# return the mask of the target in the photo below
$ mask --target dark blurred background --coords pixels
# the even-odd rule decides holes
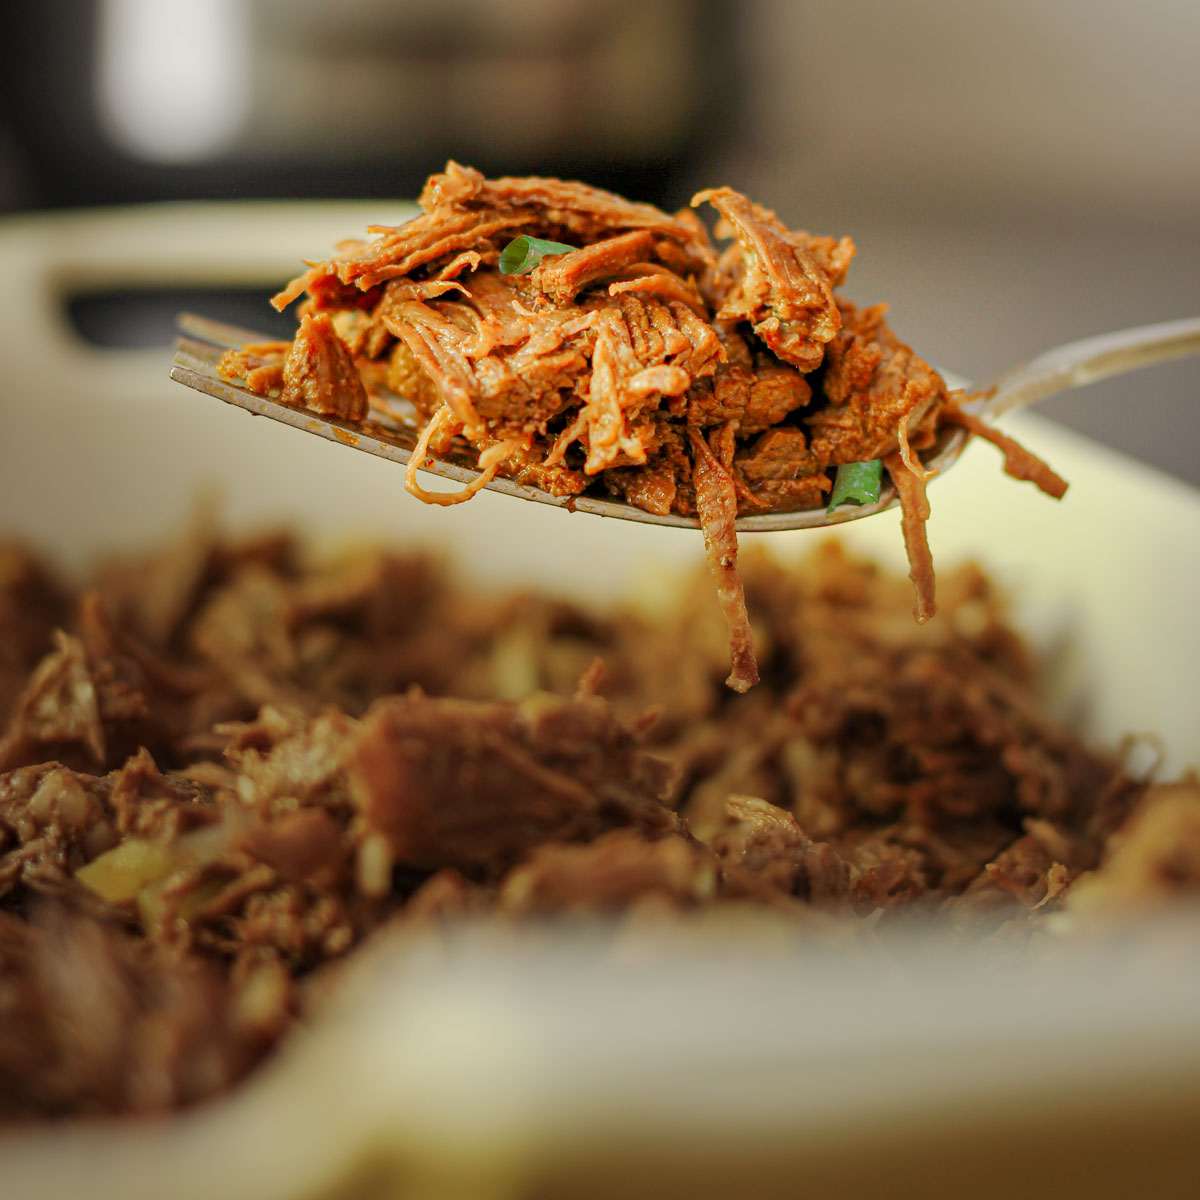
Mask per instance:
[[[492,173],[562,173],[672,207],[701,186],[729,182],[806,229],[854,236],[860,249],[846,292],[863,301],[889,299],[899,333],[938,363],[979,379],[1062,340],[1200,311],[1200,5],[1193,0],[913,0],[904,5],[878,0],[491,0],[44,0],[0,7],[0,212],[185,199],[411,196],[450,155]],[[1046,405],[1052,416],[1200,484],[1200,369],[1194,359],[1094,387]],[[100,341],[130,326],[85,303],[80,319]]]

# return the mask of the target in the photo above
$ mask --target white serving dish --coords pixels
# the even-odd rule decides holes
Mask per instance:
[[[1157,1195],[1190,1195],[1200,1154],[1187,1131],[1200,1113],[1200,962],[1195,955],[1119,970],[1106,955],[1047,981],[1033,967],[1005,974],[917,947],[926,970],[885,996],[835,959],[742,960],[732,972],[718,947],[701,957],[660,954],[621,974],[584,945],[548,946],[516,968],[492,946],[468,943],[447,955],[393,949],[320,1029],[296,1042],[237,1097],[163,1127],[37,1131],[0,1139],[0,1178],[13,1197],[195,1197],[633,1195],[822,1195],[1119,1196],[1152,1178]],[[486,581],[538,581],[596,598],[628,591],[645,568],[702,562],[699,535],[578,516],[487,494],[457,509],[427,509],[405,494],[399,470],[380,460],[276,427],[169,383],[166,351],[104,351],[80,343],[63,318],[63,297],[74,291],[131,284],[276,283],[367,222],[403,218],[404,206],[371,204],[182,205],[12,220],[0,229],[0,265],[7,283],[0,322],[0,535],[20,534],[76,568],[100,551],[142,546],[180,526],[203,484],[219,483],[232,528],[287,521],[324,538],[362,535],[445,546],[469,576]],[[941,566],[973,556],[1010,589],[1018,624],[1040,644],[1080,646],[1058,689],[1091,734],[1111,744],[1127,731],[1157,736],[1168,773],[1199,761],[1200,493],[1035,417],[1007,425],[1072,482],[1061,505],[1004,477],[990,447],[978,446],[931,493],[930,543]],[[898,521],[890,514],[846,527],[850,547],[903,568]],[[779,554],[802,553],[818,534],[765,535]]]

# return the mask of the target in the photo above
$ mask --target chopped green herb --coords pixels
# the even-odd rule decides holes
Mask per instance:
[[[570,252],[578,248],[569,245],[526,235],[522,235],[509,242],[499,256],[499,269],[501,274],[510,275],[520,275],[530,273],[544,258]]]
[[[872,461],[843,464],[838,467],[833,489],[828,508],[828,512],[845,502],[861,505],[876,502],[880,499],[882,471],[882,461],[877,459]]]

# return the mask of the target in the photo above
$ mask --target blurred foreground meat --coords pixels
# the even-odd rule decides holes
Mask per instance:
[[[22,645],[4,661],[12,699],[0,743],[0,1116],[5,1120],[168,1111],[223,1092],[254,1067],[364,938],[383,928],[426,929],[465,917],[511,923],[538,915],[605,914],[618,923],[689,919],[713,911],[765,910],[801,937],[868,946],[917,915],[934,919],[946,940],[987,937],[1019,946],[1079,898],[1082,917],[1141,910],[1199,888],[1200,791],[1193,782],[1148,789],[1040,714],[1035,667],[1002,620],[986,579],[967,568],[942,579],[942,621],[918,628],[908,615],[907,586],[829,546],[797,570],[750,556],[741,575],[763,632],[762,684],[743,696],[726,690],[723,619],[691,589],[657,622],[618,610],[598,612],[536,594],[484,597],[426,557],[374,551],[313,567],[284,535],[231,544],[200,521],[188,536],[146,560],[108,563],[74,598],[33,556],[10,546],[0,645]],[[61,630],[28,610],[54,596]]]

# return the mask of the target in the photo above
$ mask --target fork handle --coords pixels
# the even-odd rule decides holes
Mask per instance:
[[[1072,342],[1055,348],[1001,376],[978,405],[977,412],[990,418],[1037,402],[1054,394],[1139,368],[1200,352],[1200,316],[1117,331]]]

